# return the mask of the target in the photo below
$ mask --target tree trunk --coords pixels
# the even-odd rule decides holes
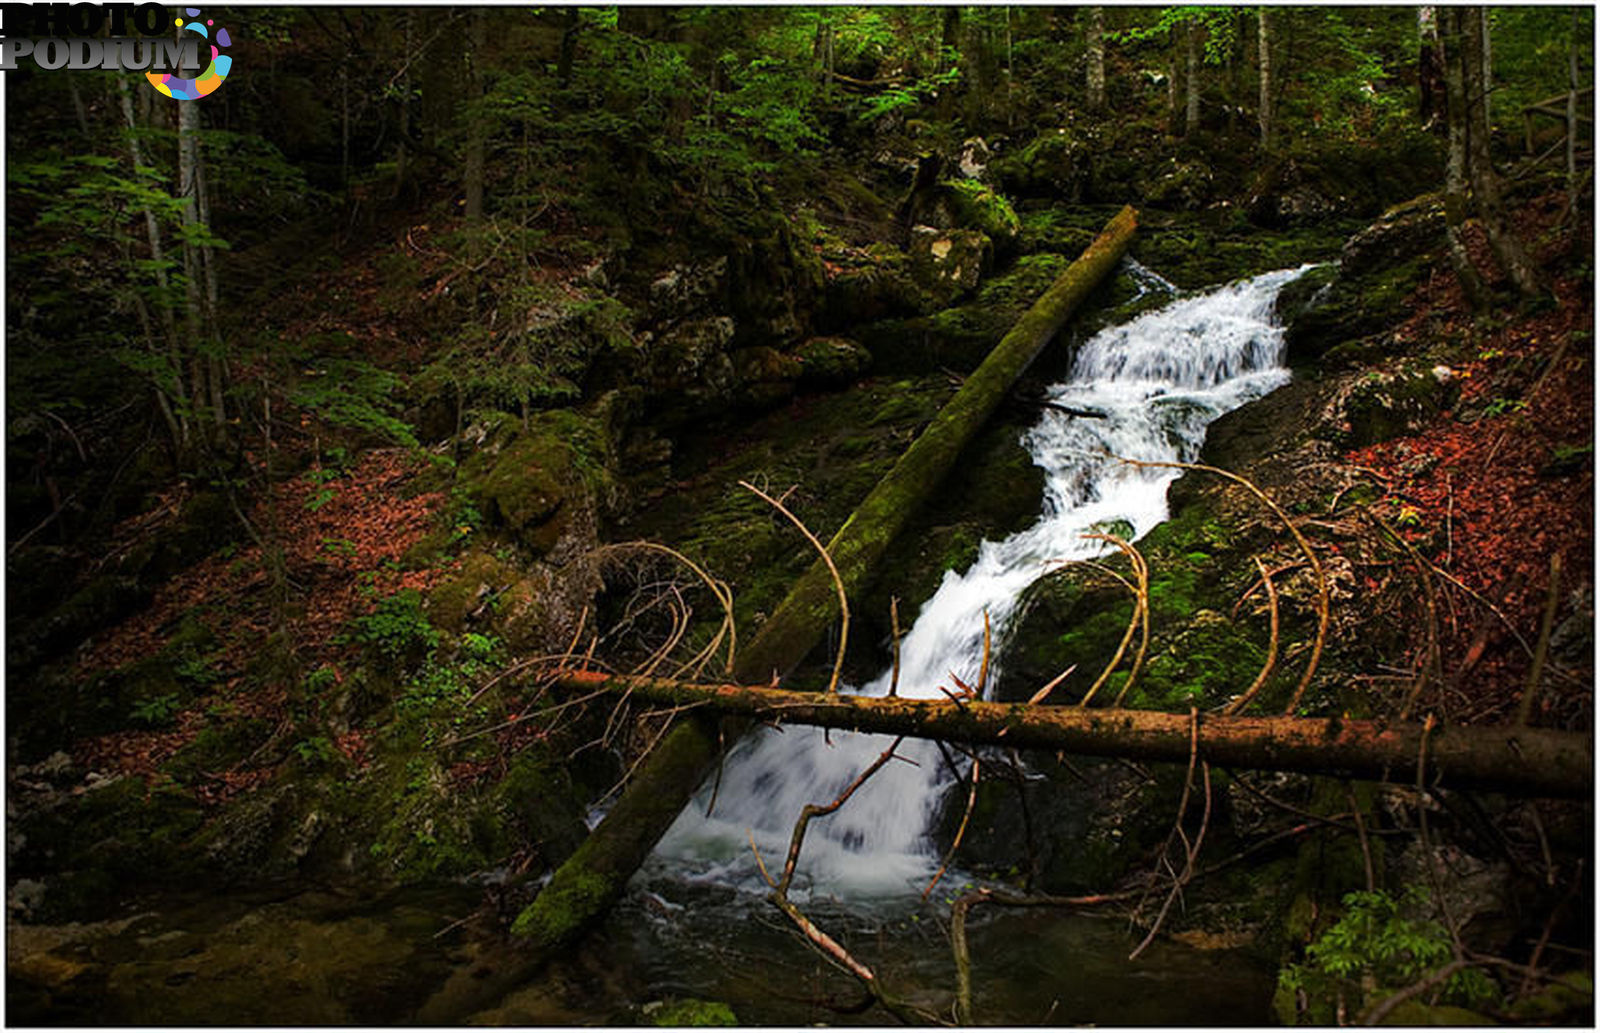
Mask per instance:
[[[1103,110],[1105,103],[1105,56],[1104,33],[1104,7],[1093,6],[1088,9],[1088,24],[1087,35],[1088,57],[1086,73],[1086,100],[1088,109],[1095,112]]]
[[[1258,10],[1258,42],[1259,74],[1258,119],[1261,145],[1263,149],[1270,148],[1273,128],[1272,95],[1273,83],[1272,50],[1269,9],[1264,7]]]
[[[1489,135],[1487,57],[1483,48],[1487,41],[1484,7],[1466,7],[1459,10],[1464,95],[1467,103],[1467,172],[1476,211],[1481,219],[1492,249],[1505,272],[1522,295],[1532,297],[1542,290],[1534,262],[1516,235],[1510,223],[1502,195],[1500,175],[1492,164]]]
[[[1101,280],[1114,268],[1131,242],[1137,223],[1135,210],[1125,207],[1016,324],[860,505],[826,547],[850,596],[866,585],[878,558],[954,463],[963,446],[979,430],[1010,387]],[[839,614],[836,594],[828,567],[819,559],[797,583],[737,659],[737,671],[743,680],[764,681],[793,667],[813,648]]]
[[[562,864],[513,928],[525,938],[528,948],[496,965],[484,964],[446,985],[417,1016],[425,1025],[454,1022],[504,995],[614,904],[631,876],[710,771],[723,744],[718,723],[707,714],[690,713],[669,732],[638,768],[622,797],[575,855]],[[937,484],[1016,379],[1126,251],[1138,223],[1133,208],[1124,208],[1012,329],[852,515],[827,548],[850,592],[864,585],[876,559]],[[789,669],[804,658],[838,614],[838,600],[826,566],[819,561],[797,583],[736,662],[735,676],[747,682]]]
[[[614,677],[590,671],[560,676],[556,683],[582,693],[604,688],[638,701],[671,706],[702,706],[713,711],[772,721],[944,740],[966,744],[1057,750],[1080,755],[1177,762],[1188,760],[1192,732],[1198,739],[1198,758],[1218,766],[1415,783],[1425,726],[1417,723],[1318,718],[1200,715],[1197,730],[1188,715],[1149,711],[1003,703],[817,694],[734,684],[700,685],[660,678]],[[1539,796],[1586,799],[1593,795],[1593,747],[1589,734],[1511,726],[1439,726],[1428,731],[1424,778],[1430,784]]]
[[[1186,100],[1184,130],[1184,135],[1191,136],[1198,132],[1200,113],[1200,40],[1201,27],[1197,21],[1189,21],[1186,27]]]
[[[1445,7],[1439,10],[1439,32],[1441,43],[1448,39],[1449,43],[1442,56],[1448,142],[1444,204],[1451,264],[1471,306],[1480,311],[1487,307],[1487,289],[1468,252],[1465,230],[1470,206],[1468,191],[1468,150],[1469,118],[1463,67],[1459,8]]]
[[[1417,7],[1418,43],[1419,118],[1425,130],[1432,128],[1445,113],[1445,93],[1437,12],[1433,5]]]
[[[174,433],[174,449],[179,458],[188,449],[189,428],[184,380],[184,362],[173,307],[163,301],[160,311],[171,374],[171,383],[157,385],[158,396],[163,414]],[[163,242],[157,217],[150,205],[144,205],[144,213],[150,258],[154,266],[157,283],[165,296],[170,283],[166,268]],[[135,169],[144,166],[141,146],[136,134],[138,129],[128,78],[124,76],[117,78],[120,105],[126,127],[129,155]],[[169,390],[176,407],[169,405],[165,395]]]
[[[463,165],[464,193],[464,216],[469,225],[480,222],[483,215],[486,133],[487,114],[480,109],[472,112],[468,143]],[[487,23],[484,9],[480,7],[472,10],[467,61],[469,96],[475,101],[481,101],[484,93],[484,83],[482,71],[483,53],[487,40]]]
[[[185,332],[190,344],[190,395],[198,415],[206,407],[209,396],[207,369],[200,345],[207,335],[203,314],[203,260],[200,249],[191,237],[201,223],[198,208],[198,140],[200,109],[195,101],[178,101],[179,145],[179,196],[182,200],[181,217],[186,236],[183,245],[183,262],[185,274],[186,320]]]

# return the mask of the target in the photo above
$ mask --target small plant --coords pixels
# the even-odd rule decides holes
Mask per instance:
[[[1527,408],[1527,404],[1524,400],[1496,397],[1483,409],[1483,415],[1487,417],[1494,417],[1510,413],[1521,412]]]
[[[346,538],[323,537],[321,541],[321,549],[333,556],[344,557],[352,557],[356,555],[357,548],[354,542]]]
[[[293,744],[292,750],[303,763],[310,764],[328,763],[339,757],[340,753],[329,738],[325,736],[314,736]]]
[[[130,713],[130,718],[151,726],[164,725],[169,724],[180,708],[177,694],[169,693],[142,701],[134,705]]]
[[[1421,512],[1413,505],[1402,505],[1395,519],[1396,525],[1402,528],[1413,529],[1423,528],[1424,522]]]
[[[398,660],[414,653],[424,653],[436,646],[440,637],[423,612],[421,593],[414,589],[405,589],[380,601],[373,613],[353,619],[351,637],[356,641],[372,647],[382,655],[392,660]]]
[[[337,674],[332,667],[324,665],[316,669],[308,674],[305,681],[305,688],[309,694],[317,694],[334,685],[337,681]]]
[[[1317,1005],[1326,1006],[1338,992],[1342,980],[1378,989],[1378,998],[1416,983],[1451,960],[1453,952],[1448,932],[1437,921],[1404,917],[1402,910],[1418,911],[1426,907],[1430,899],[1425,889],[1413,884],[1398,898],[1384,891],[1357,891],[1344,895],[1345,915],[1306,949],[1306,962],[1287,966],[1279,973],[1279,987],[1290,993],[1304,992],[1312,1004],[1312,1021],[1320,1021]],[[1498,993],[1494,984],[1481,970],[1470,968],[1454,973],[1439,989],[1435,1003],[1484,1004]],[[1350,997],[1360,999],[1360,992],[1351,987]]]

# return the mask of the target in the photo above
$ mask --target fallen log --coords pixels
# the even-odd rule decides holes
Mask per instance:
[[[1219,767],[1283,771],[1415,784],[1420,759],[1426,784],[1539,797],[1590,798],[1594,789],[1592,736],[1583,733],[1513,726],[1454,726],[1350,719],[1198,714],[1197,757]],[[587,693],[603,688],[658,705],[693,707],[769,721],[944,740],[968,744],[1056,750],[1078,755],[1179,762],[1189,759],[1193,729],[1189,715],[1150,711],[947,700],[829,695],[734,684],[695,684],[666,679],[569,672],[557,679],[557,684]]]
[[[1015,325],[859,506],[826,546],[848,594],[853,597],[867,582],[878,559],[956,461],[961,450],[983,425],[1020,375],[1071,316],[1091,290],[1114,268],[1131,242],[1138,221],[1134,209],[1126,206]],[[840,614],[833,579],[826,565],[819,558],[798,581],[738,658],[736,672],[741,680],[756,682],[789,672],[812,649]]]
[[[626,883],[710,771],[722,743],[716,722],[694,713],[680,721],[637,770],[623,796],[580,849],[557,869],[548,885],[516,921],[513,929],[524,938],[525,952],[473,969],[473,976],[452,980],[418,1016],[429,1025],[453,1022],[503,996],[554,952],[574,939],[621,896]],[[864,500],[827,546],[849,595],[865,585],[878,558],[944,476],[1017,379],[1125,253],[1137,227],[1137,212],[1125,206],[1012,328]],[[820,560],[800,578],[751,643],[736,658],[734,677],[744,681],[763,680],[798,665],[840,613],[832,576]]]

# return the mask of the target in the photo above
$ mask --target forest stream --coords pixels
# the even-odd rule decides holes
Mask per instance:
[[[1311,267],[1276,272],[1179,299],[1172,284],[1134,263],[1139,289],[1173,299],[1078,345],[1069,377],[1048,391],[1052,404],[1023,439],[1046,476],[1039,523],[1015,536],[982,545],[970,570],[949,572],[906,635],[899,674],[907,693],[934,695],[945,671],[978,682],[985,612],[997,643],[989,674],[1001,671],[1011,616],[1027,586],[1057,564],[1106,552],[1091,532],[1140,538],[1166,517],[1166,490],[1178,471],[1124,467],[1112,457],[1154,462],[1195,460],[1210,420],[1284,383],[1282,328],[1273,321],[1277,292]],[[602,953],[620,974],[610,986],[580,977],[541,981],[513,996],[486,1018],[509,1023],[607,1022],[656,1000],[685,997],[728,1002],[748,1024],[799,1025],[829,1016],[817,964],[767,905],[749,844],[780,858],[791,833],[786,817],[834,797],[889,743],[886,737],[793,728],[758,732],[733,750],[722,774],[716,816],[705,816],[709,784],[674,826],[584,957]],[[198,1024],[217,1012],[241,1022],[385,1024],[405,1020],[411,1000],[453,964],[441,916],[474,909],[481,887],[408,892],[374,903],[327,890],[287,890],[255,904],[249,898],[152,900],[99,927],[33,928],[12,939],[18,955],[58,937],[104,978],[103,999],[77,995],[55,1006],[111,1022]],[[1160,1025],[1192,1020],[1221,1025],[1265,1022],[1273,978],[1271,963],[1238,950],[1201,952],[1173,942],[1129,963],[1120,923],[1103,919],[1004,914],[974,923],[970,938],[985,987],[976,1002],[988,1022]],[[939,866],[931,826],[955,778],[930,742],[901,745],[907,763],[889,766],[807,840],[797,899],[872,947],[876,961],[912,985],[940,986],[952,977],[937,908],[919,902],[919,890]],[[935,904],[974,876],[948,871]],[[892,672],[887,672],[852,692],[886,694]]]
[[[1594,9],[1580,6],[451,6],[186,9],[188,20],[82,5],[6,5],[5,84],[7,1023],[21,1025],[1100,1025],[1593,1024],[1594,873]],[[174,35],[206,69],[191,81],[169,66]],[[105,61],[76,68],[81,41]]]

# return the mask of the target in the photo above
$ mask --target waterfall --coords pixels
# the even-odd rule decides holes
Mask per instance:
[[[1049,406],[1022,441],[1047,477],[1041,515],[1033,526],[999,541],[983,541],[975,562],[964,572],[949,571],[902,640],[898,693],[904,697],[935,698],[958,677],[969,685],[978,682],[986,612],[994,644],[1001,646],[1019,601],[1029,584],[1064,562],[1106,553],[1106,545],[1081,536],[1098,525],[1125,521],[1139,538],[1167,517],[1166,490],[1178,471],[1125,466],[1109,456],[1151,461],[1194,461],[1213,419],[1287,382],[1281,331],[1272,321],[1277,292],[1311,266],[1261,275],[1174,302],[1097,333],[1080,347],[1068,379],[1048,390]],[[891,737],[793,727],[760,729],[741,740],[726,757],[709,817],[710,784],[679,817],[656,850],[683,878],[760,886],[750,845],[753,839],[772,871],[782,866],[793,824],[806,803],[830,803],[893,741]],[[939,864],[928,833],[946,790],[958,777],[935,743],[907,738],[896,754],[840,811],[811,823],[798,870],[795,900],[809,892],[861,898],[892,896],[920,888]],[[868,696],[886,695],[892,678],[888,670],[870,683],[844,690]],[[1145,289],[1171,286],[1140,266],[1134,279]],[[1003,661],[1002,647],[991,655],[989,684],[993,684]]]

